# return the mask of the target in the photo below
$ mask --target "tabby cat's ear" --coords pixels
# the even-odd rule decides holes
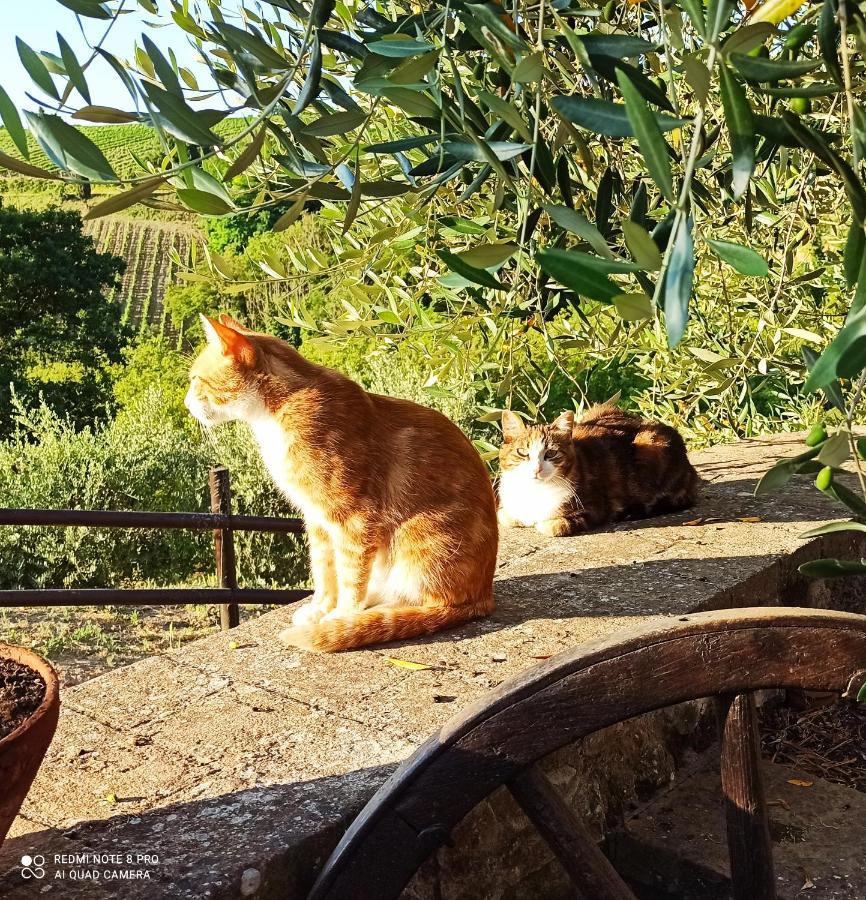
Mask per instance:
[[[501,421],[503,436],[506,441],[513,440],[525,431],[526,427],[521,418],[510,410],[504,410],[502,414]]]
[[[208,343],[219,348],[224,354],[233,358],[238,362],[249,364],[255,361],[255,349],[246,336],[221,322],[200,314],[203,329]]]
[[[571,435],[574,427],[574,415],[573,411],[565,411],[559,415],[557,419],[552,424],[553,429],[567,435]]]

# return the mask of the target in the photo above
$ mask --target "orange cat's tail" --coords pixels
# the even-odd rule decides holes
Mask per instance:
[[[468,604],[453,607],[425,606],[375,607],[344,616],[324,619],[314,624],[289,627],[280,633],[279,639],[284,643],[304,649],[326,652],[336,652],[368,645],[409,638],[456,626],[489,614],[493,608],[492,603],[481,606]]]

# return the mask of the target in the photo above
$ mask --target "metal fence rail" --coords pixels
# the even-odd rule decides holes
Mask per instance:
[[[212,513],[128,511],[12,509],[0,509],[0,526],[43,526],[213,530],[217,581],[220,586],[216,588],[164,588],[130,589],[97,588],[81,589],[30,589],[0,590],[0,608],[24,606],[131,605],[157,605],[210,603],[219,604],[222,630],[239,625],[239,603],[291,604],[305,598],[311,592],[297,589],[246,589],[238,587],[233,533],[255,531],[294,534],[305,532],[301,519],[254,516],[233,516],[231,509],[231,493],[229,473],[224,467],[210,469],[209,480]]]

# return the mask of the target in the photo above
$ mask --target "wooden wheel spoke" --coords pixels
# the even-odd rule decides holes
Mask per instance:
[[[718,701],[721,743],[721,775],[726,814],[728,842],[734,900],[775,900],[775,880],[767,810],[760,767],[759,733],[753,693],[722,695]]]
[[[635,900],[634,895],[599,848],[582,822],[566,804],[545,775],[535,766],[531,766],[508,784],[510,791],[568,874],[580,900]]]

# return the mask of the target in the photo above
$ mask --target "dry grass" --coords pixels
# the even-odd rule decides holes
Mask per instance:
[[[142,658],[169,650],[219,630],[219,611],[215,606],[186,605],[182,606],[92,607],[69,607],[57,608],[25,607],[0,610],[0,641],[32,648],[55,664],[64,686],[71,686]],[[259,615],[269,607],[242,607],[241,618]]]

